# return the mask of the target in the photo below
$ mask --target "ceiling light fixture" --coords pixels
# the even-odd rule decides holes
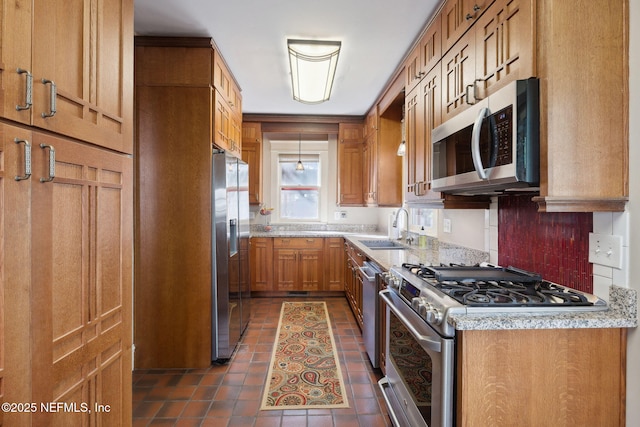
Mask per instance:
[[[301,161],[301,134],[299,134],[299,159],[296,165],[296,171],[304,171],[304,167],[302,162]]]
[[[329,100],[334,78],[339,54],[341,47],[341,41],[329,41],[307,40],[288,39],[287,42],[294,100],[309,104],[317,104]]]

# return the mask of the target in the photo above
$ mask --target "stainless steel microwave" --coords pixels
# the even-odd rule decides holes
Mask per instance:
[[[515,81],[471,106],[432,131],[432,190],[456,194],[476,195],[485,194],[500,194],[514,190],[521,190],[533,191],[538,190],[539,180],[539,82],[536,78]]]

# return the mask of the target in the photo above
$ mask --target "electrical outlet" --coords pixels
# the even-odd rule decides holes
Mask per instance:
[[[622,236],[616,235],[608,235],[593,233],[589,233],[589,262],[605,266],[621,269],[622,267]]]
[[[451,219],[445,218],[443,220],[443,231],[446,233],[451,233],[452,229]]]
[[[347,212],[345,211],[334,211],[334,218],[335,220],[346,219],[347,217]]]

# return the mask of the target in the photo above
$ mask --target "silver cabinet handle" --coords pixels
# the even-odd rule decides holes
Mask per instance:
[[[31,73],[27,70],[22,69],[17,67],[17,74],[26,74],[26,86],[25,105],[16,105],[16,110],[20,111],[23,110],[27,110],[31,108],[32,104],[32,95],[33,77]]]
[[[56,103],[57,91],[56,84],[52,81],[44,78],[41,80],[43,84],[50,84],[50,111],[47,113],[43,112],[41,115],[43,118],[52,117],[56,114]]]
[[[17,145],[18,144],[24,143],[24,159],[25,163],[24,167],[25,171],[24,175],[17,175],[13,178],[17,181],[26,180],[30,178],[31,174],[31,144],[26,140],[15,138],[14,141]]]
[[[49,149],[49,174],[47,178],[40,177],[40,182],[48,182],[52,181],[55,177],[55,151],[54,146],[42,143],[39,146],[43,149]]]

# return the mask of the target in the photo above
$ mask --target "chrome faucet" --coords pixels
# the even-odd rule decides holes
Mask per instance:
[[[392,224],[394,228],[398,228],[398,218],[401,211],[404,211],[406,215],[406,231],[404,237],[408,238],[409,222],[409,216],[408,211],[404,208],[400,208],[396,213],[396,215],[393,224]],[[403,238],[401,231],[399,234],[399,239]],[[408,239],[406,243],[410,243]]]

